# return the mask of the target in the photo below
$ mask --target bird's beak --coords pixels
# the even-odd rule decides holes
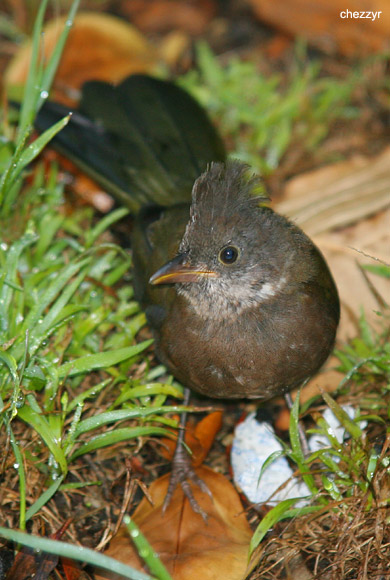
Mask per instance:
[[[205,277],[217,277],[217,273],[211,270],[194,267],[188,262],[188,258],[186,254],[180,254],[168,262],[153,274],[149,281],[151,285],[182,283],[194,283],[198,282]]]

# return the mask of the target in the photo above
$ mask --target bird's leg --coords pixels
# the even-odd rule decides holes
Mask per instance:
[[[190,485],[189,480],[198,485],[202,491],[208,493],[211,497],[211,492],[205,483],[196,473],[191,463],[191,459],[184,445],[184,441],[187,412],[181,413],[177,442],[172,462],[172,471],[168,488],[163,507],[163,512],[165,512],[171,500],[174,490],[179,483],[184,494],[187,498],[194,512],[199,513],[207,523],[207,515],[199,505],[194,496]],[[190,389],[184,388],[184,399],[183,403],[186,407],[189,403],[190,397]]]
[[[308,456],[310,452],[305,432],[301,421],[298,421],[298,429],[299,437],[304,456]],[[293,401],[290,393],[286,393],[284,396],[288,408],[291,412],[291,410],[293,406]]]

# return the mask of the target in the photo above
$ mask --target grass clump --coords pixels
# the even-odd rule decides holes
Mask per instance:
[[[129,253],[113,243],[107,229],[128,212],[120,208],[96,223],[91,209],[77,208],[70,211],[64,202],[57,167],[52,164],[46,176],[42,165],[30,170],[29,183],[21,180],[18,195],[12,203],[15,219],[9,220],[9,204],[4,204],[0,245],[0,440],[4,451],[1,466],[5,487],[14,488],[17,473],[18,506],[6,503],[2,512],[11,529],[29,530],[29,523],[40,515],[42,508],[60,491],[64,492],[99,482],[72,476],[80,467],[77,463],[80,456],[126,442],[129,450],[140,446],[140,440],[162,435],[173,437],[166,427],[177,423],[163,416],[181,408],[164,405],[167,397],[181,398],[181,389],[169,382],[157,382],[164,369],[150,369],[148,349],[153,340],[138,341],[137,334],[145,324],[145,316],[134,299],[129,271],[131,260]],[[90,554],[74,546],[74,558],[90,562]],[[33,541],[36,548],[51,551],[51,547],[24,537],[26,545]],[[8,531],[3,529],[0,534],[8,538]],[[13,537],[15,542],[24,538]]]
[[[145,324],[145,316],[134,299],[129,270],[131,263],[130,255],[112,241],[108,228],[127,215],[127,210],[119,209],[97,222],[90,208],[71,208],[64,202],[62,185],[56,165],[36,164],[36,159],[44,147],[66,122],[66,118],[35,140],[31,140],[33,118],[48,92],[65,36],[58,45],[51,60],[43,67],[39,57],[41,32],[46,2],[42,2],[34,31],[32,64],[17,127],[14,131],[5,119],[1,128],[0,159],[1,168],[0,193],[0,442],[3,452],[0,467],[3,491],[14,490],[1,507],[3,526],[0,536],[42,550],[105,566],[129,578],[145,580],[149,577],[119,563],[70,545],[22,533],[33,528],[36,533],[47,520],[47,513],[55,513],[58,493],[68,494],[67,502],[72,503],[72,491],[101,483],[81,476],[83,467],[80,457],[126,441],[128,450],[140,449],[143,441],[155,436],[173,436],[167,427],[176,426],[177,422],[162,415],[182,408],[165,406],[167,397],[182,398],[181,388],[170,381],[160,382],[165,370],[161,367],[151,370],[149,350],[152,340],[146,335],[142,341],[136,336]],[[73,2],[67,24],[68,30],[78,3]],[[49,501],[54,511],[43,511]],[[54,515],[50,531],[57,529]]]
[[[304,154],[313,151],[328,135],[336,121],[350,121],[359,117],[359,107],[353,104],[354,91],[368,83],[359,68],[353,69],[343,78],[337,78],[323,73],[320,62],[308,59],[303,45],[297,45],[294,61],[287,74],[262,74],[255,60],[246,61],[234,56],[223,65],[205,43],[199,43],[197,55],[197,69],[189,72],[180,79],[180,84],[195,96],[207,109],[215,119],[226,142],[231,145],[235,157],[258,169],[261,175],[266,176],[278,168],[287,150],[300,150]]]
[[[94,226],[91,210],[76,210],[67,216],[62,202],[61,188],[57,183],[57,170],[52,166],[47,184],[42,181],[42,172],[38,172],[34,183],[18,201],[19,219],[3,229],[0,247],[1,278],[0,283],[0,369],[1,423],[8,433],[19,468],[23,470],[22,452],[13,436],[12,426],[17,419],[25,421],[43,440],[50,452],[49,469],[52,481],[67,475],[70,461],[84,453],[131,437],[165,433],[161,428],[143,426],[123,428],[98,436],[80,446],[79,437],[115,421],[153,415],[155,422],[157,414],[166,411],[163,404],[167,395],[180,397],[180,391],[172,385],[148,380],[148,364],[145,374],[136,380],[128,379],[132,365],[145,352],[152,340],[136,343],[136,335],[145,323],[145,317],[134,300],[131,282],[116,289],[116,284],[129,272],[130,256],[110,241],[102,239],[106,228],[125,214],[126,210],[117,210]],[[83,407],[86,401],[97,397],[102,389],[114,389],[118,392],[107,413],[96,411],[88,420],[83,420]],[[25,528],[25,519],[22,514],[20,527]],[[39,453],[35,458],[38,463],[43,461]],[[88,389],[84,387],[88,376]]]

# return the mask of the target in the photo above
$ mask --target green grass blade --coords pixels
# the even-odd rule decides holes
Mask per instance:
[[[137,355],[147,348],[154,341],[151,339],[142,342],[136,345],[116,350],[86,355],[74,360],[63,364],[58,368],[59,377],[74,376],[78,374],[89,372],[93,370],[114,366],[124,361]]]
[[[253,551],[260,543],[270,529],[279,521],[283,518],[283,516],[292,505],[302,498],[291,498],[289,499],[283,500],[277,505],[270,510],[262,520],[259,525],[256,529],[252,537],[250,544],[250,548],[249,553],[251,554]]]
[[[292,407],[290,412],[290,416],[289,433],[292,451],[294,456],[300,463],[304,463],[304,454],[301,445],[300,437],[299,432],[299,407],[300,392],[298,391]]]
[[[39,296],[39,299],[26,317],[20,330],[24,332],[29,329],[32,329],[31,336],[31,340],[42,337],[43,322],[41,319],[43,313],[54,301],[61,292],[67,285],[69,281],[74,276],[86,265],[90,262],[90,257],[75,263],[71,263],[60,271],[56,277],[46,289],[44,293]],[[45,325],[45,329],[48,329],[50,319],[53,319],[58,313],[58,305],[51,310],[50,318],[46,318]],[[66,294],[69,296],[69,289]],[[64,302],[63,297],[61,302]]]
[[[52,454],[61,471],[64,476],[67,472],[68,468],[66,459],[62,449],[59,445],[47,419],[35,409],[26,404],[18,410],[18,415],[22,420],[31,425],[44,441]]]
[[[86,399],[94,397],[113,380],[109,378],[96,385],[85,390],[81,393],[72,399],[66,406],[66,413],[69,413],[80,404],[83,404]]]
[[[57,233],[64,221],[64,216],[60,214],[54,216],[51,212],[44,215],[41,220],[39,226],[39,239],[36,245],[35,250],[35,261],[39,263],[44,257],[44,254],[48,251],[50,246],[55,238],[56,233]]]
[[[17,144],[18,146],[25,141],[30,132],[34,116],[36,111],[37,95],[40,89],[39,60],[41,56],[41,37],[48,0],[42,0],[35,21],[33,31],[31,56],[21,109],[18,132],[18,139]]]
[[[155,580],[150,576],[138,571],[120,562],[93,550],[80,546],[54,540],[0,527],[0,536],[16,543],[27,546],[33,549],[86,563],[112,572],[120,575],[130,580]]]
[[[360,439],[362,436],[362,431],[358,424],[352,421],[344,409],[327,393],[323,391],[322,396],[327,404],[341,424],[350,434],[354,439]]]
[[[13,390],[11,403],[10,414],[11,421],[17,413],[17,409],[19,404],[20,388],[20,379],[18,374],[17,365],[15,358],[8,353],[0,349],[0,363],[2,362],[7,367],[13,383]]]
[[[64,309],[69,308],[74,311],[74,307],[67,305],[73,295],[79,287],[87,274],[87,268],[84,266],[79,274],[63,288],[59,296],[43,319],[41,319],[39,325],[31,331],[31,340],[39,341],[40,340],[48,335],[50,330],[60,321],[69,315],[69,311]],[[54,288],[58,287],[58,282],[53,284]],[[70,279],[69,274],[65,278]]]
[[[290,416],[289,433],[292,451],[291,456],[298,466],[303,480],[313,495],[318,492],[314,478],[308,469],[301,443],[299,428],[300,393],[299,389],[290,412]]]
[[[142,557],[150,571],[153,574],[160,580],[172,580],[171,576],[146,538],[132,519],[127,514],[123,520],[128,530],[129,534],[137,549],[138,554]]]
[[[88,232],[86,238],[87,236],[86,244],[89,248],[97,239],[101,234],[113,225],[113,224],[129,214],[129,210],[125,208],[119,208],[113,211],[112,211],[100,220],[97,225]]]
[[[32,51],[28,77],[26,82],[23,101],[21,110],[19,128],[19,143],[30,130],[33,122],[34,116],[44,101],[47,97],[64,48],[67,37],[72,26],[75,15],[79,5],[79,0],[75,0],[72,4],[64,27],[52,53],[44,69],[43,67],[42,40],[42,32],[48,0],[43,0],[40,4],[37,16],[34,25],[32,39]]]
[[[34,503],[26,512],[26,522],[30,519],[50,500],[56,492],[60,486],[64,478],[63,474],[55,480],[45,492],[43,492],[40,496]]]
[[[16,162],[14,160],[12,172],[9,178],[9,184],[12,184],[15,178],[20,174],[22,170],[36,158],[57,133],[67,125],[71,117],[68,115],[51,127],[25,148]]]
[[[63,446],[64,454],[68,456],[75,443],[77,436],[76,430],[81,418],[82,413],[84,404],[80,402],[77,406],[74,413],[71,424],[69,428],[67,436],[63,442]]]
[[[58,67],[66,42],[68,36],[73,24],[80,2],[80,0],[73,0],[67,16],[64,28],[63,28],[59,37],[56,42],[56,44],[52,54],[42,74],[42,83],[39,100],[36,108],[39,109],[46,97],[44,93],[48,94]]]
[[[19,379],[17,369],[17,364],[15,358],[0,348],[0,362],[4,363],[8,369],[10,375],[14,383],[19,383]]]
[[[11,284],[16,284],[18,281],[18,269],[20,257],[24,250],[35,242],[38,238],[36,234],[30,231],[26,231],[20,238],[11,245],[7,251],[4,268],[6,275],[5,282],[9,282],[2,285],[0,296],[1,316],[2,314],[1,328],[8,327],[10,323],[8,320],[11,302],[12,301],[15,289]]]
[[[8,425],[8,434],[14,454],[16,462],[14,466],[17,469],[19,477],[19,526],[21,530],[25,530],[26,520],[26,474],[25,476],[23,457],[18,445],[17,441],[10,425]]]
[[[109,445],[114,445],[120,442],[136,438],[136,437],[153,436],[161,436],[168,437],[175,440],[175,435],[166,429],[158,427],[144,427],[133,427],[116,429],[91,438],[72,454],[70,461],[72,461],[76,458],[86,453],[92,452]]]
[[[118,406],[129,400],[137,399],[143,397],[148,397],[152,395],[157,395],[161,394],[178,398],[183,398],[182,392],[177,387],[173,385],[155,382],[157,383],[152,383],[135,386],[125,390],[120,394],[113,404],[112,407]]]
[[[81,434],[98,428],[110,423],[144,417],[161,413],[175,413],[188,411],[190,408],[175,406],[165,406],[160,408],[150,407],[141,407],[133,409],[128,409],[109,411],[100,414],[86,419],[80,422],[76,431],[77,436],[81,435]]]

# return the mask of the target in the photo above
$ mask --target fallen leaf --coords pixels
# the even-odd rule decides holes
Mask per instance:
[[[113,209],[115,203],[112,197],[107,193],[91,178],[90,178],[74,167],[71,172],[73,178],[72,183],[72,189],[81,201],[89,205],[92,205],[95,209],[104,214]],[[61,158],[61,164],[65,169],[65,163],[63,166]]]
[[[77,101],[79,88],[88,80],[101,80],[116,83],[133,73],[150,72],[155,68],[157,60],[154,50],[144,37],[133,26],[111,15],[91,12],[82,12],[77,15],[67,41],[63,56],[57,71],[53,87],[53,99],[71,105]],[[12,91],[12,87],[23,86],[27,77],[32,51],[31,41],[27,41],[18,51],[5,72],[5,84],[7,92]],[[51,54],[65,23],[65,17],[50,21],[45,27],[43,37],[43,49],[45,60]]]
[[[216,4],[215,0],[200,0],[183,2],[182,0],[149,0],[146,2],[143,0],[132,0],[132,2],[122,2],[122,9],[123,13],[128,15],[132,22],[141,30],[149,32],[165,32],[175,30],[180,30],[192,35],[198,35],[204,32],[211,19],[216,14]]]
[[[31,576],[31,574],[34,574],[36,570],[36,565],[35,558],[31,549],[26,548],[22,548],[17,554],[13,563],[6,576],[6,580],[28,580]]]
[[[192,50],[191,45],[191,41],[188,35],[179,30],[175,30],[164,36],[159,45],[159,50],[162,59],[171,70],[175,70],[182,65],[182,70],[187,70],[190,66]]]
[[[292,0],[248,0],[259,19],[285,32],[305,38],[313,45],[326,52],[331,52],[339,51],[344,54],[357,56],[371,52],[378,52],[387,49],[390,30],[390,14],[388,0],[361,0],[353,2],[343,2],[339,0]],[[359,16],[363,10],[366,16],[368,12],[371,17],[359,18],[353,17],[352,13],[358,12]],[[347,8],[351,15],[347,17],[345,13]],[[370,15],[376,13],[375,19]]]
[[[185,442],[192,451],[192,464],[195,466],[200,466],[208,454],[216,435],[220,429],[222,424],[222,411],[216,411],[209,414],[195,425],[192,417],[187,420],[185,436]],[[172,460],[176,445],[176,441],[168,438],[164,438],[160,441],[164,444],[161,449],[161,454],[166,458]]]
[[[288,182],[283,193],[283,200],[276,205],[279,212],[294,219],[309,236],[317,236],[329,231],[346,227],[370,216],[389,206],[390,202],[390,146],[383,151],[374,157],[356,155],[347,160],[336,163],[302,174]]]
[[[363,276],[358,264],[375,264],[375,258],[389,263],[390,231],[389,225],[390,213],[390,148],[375,157],[356,156],[348,160],[301,175],[288,183],[283,193],[283,199],[274,207],[281,213],[291,218],[313,239],[325,256],[335,279],[340,295],[342,313],[337,339],[342,341],[357,335],[357,323],[363,306],[369,323],[375,326],[379,320],[375,313],[379,308],[378,303]],[[390,292],[390,281],[367,272],[369,278],[382,297],[389,302]]]
[[[78,169],[74,163],[62,155],[52,149],[48,148],[42,152],[42,158],[49,168],[53,162],[57,163],[66,174],[66,175],[59,174],[59,180],[64,182],[68,185],[71,184],[71,189],[77,198],[77,202],[80,202],[80,205],[86,204],[92,206],[100,212],[104,214],[109,212],[114,206],[114,199],[107,193],[91,178],[85,175],[82,171]],[[33,170],[26,178],[29,183],[34,183],[35,175]],[[69,209],[74,210],[74,200],[70,199]]]
[[[195,498],[201,507],[208,515],[207,525],[200,515],[193,511],[180,487],[176,488],[166,513],[162,514],[162,505],[166,495],[170,473],[152,483],[149,490],[154,506],[145,497],[136,510],[132,518],[155,550],[170,573],[174,580],[241,580],[246,570],[249,544],[252,534],[244,513],[238,494],[230,482],[223,476],[206,467],[196,468],[196,473],[207,485],[212,493],[212,499],[196,486],[192,487]],[[145,569],[133,547],[126,528],[123,526],[111,542],[106,554],[135,568],[143,570]],[[101,571],[96,576],[96,580],[120,580],[117,575]]]
[[[82,572],[81,567],[79,563],[73,560],[64,557],[61,558],[61,562],[63,570],[65,576],[65,580],[81,580],[82,576]]]

